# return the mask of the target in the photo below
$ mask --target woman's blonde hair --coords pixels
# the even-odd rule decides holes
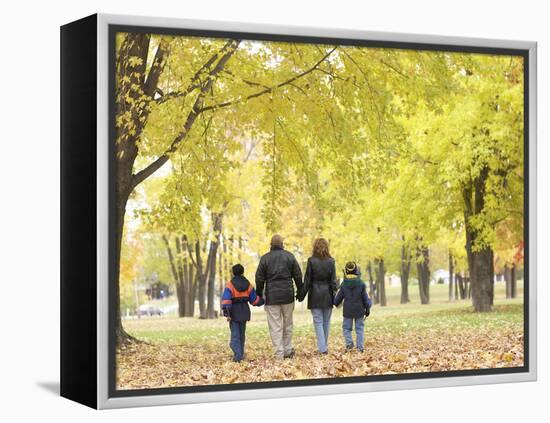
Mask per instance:
[[[313,256],[314,256],[321,259],[331,258],[330,252],[329,249],[329,244],[327,240],[323,238],[319,238],[314,241],[313,248]]]

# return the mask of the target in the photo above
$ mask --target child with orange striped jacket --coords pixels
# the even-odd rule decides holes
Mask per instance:
[[[241,264],[237,264],[232,267],[233,278],[227,284],[222,295],[222,299],[221,303],[223,315],[228,319],[231,333],[230,342],[230,346],[234,354],[233,359],[234,362],[240,362],[244,358],[245,340],[246,322],[250,320],[251,315],[249,305],[260,306],[264,304],[263,299],[257,295],[255,290],[244,275],[244,268]]]

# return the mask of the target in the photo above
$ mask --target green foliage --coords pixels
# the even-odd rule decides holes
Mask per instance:
[[[464,190],[487,171],[484,206],[468,219],[478,234],[474,248],[490,245],[506,258],[523,237],[523,63],[520,57],[271,42],[241,41],[236,51],[216,76],[209,74],[208,62],[215,63],[227,46],[227,40],[189,37],[152,36],[149,49],[165,48],[167,54],[155,96],[148,99],[133,80],[142,78],[154,64],[130,57],[128,61],[135,73],[123,76],[117,86],[131,84],[125,109],[118,112],[116,124],[124,134],[134,134],[135,117],[148,111],[143,132],[139,137],[134,174],[166,152],[170,161],[135,189],[127,210],[133,212],[127,219],[127,231],[149,233],[154,239],[166,234],[186,234],[191,241],[212,237],[211,212],[224,214],[222,239],[241,237],[240,259],[252,272],[259,255],[267,250],[270,234],[281,231],[287,246],[303,263],[310,253],[313,240],[321,235],[329,239],[339,266],[352,258],[365,266],[368,261],[382,256],[389,271],[398,271],[403,241],[412,252],[418,245],[428,245],[436,251],[433,262],[444,267],[448,251],[458,260],[457,269],[466,270],[464,246],[465,214]],[[193,111],[201,89],[212,82],[198,111]],[[124,35],[118,36],[119,55],[125,55]],[[185,126],[193,112],[199,113],[189,129]],[[135,264],[144,258],[134,254]],[[174,143],[183,132],[182,142]]]

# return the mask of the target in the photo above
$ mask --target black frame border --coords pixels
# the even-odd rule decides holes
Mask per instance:
[[[108,228],[109,258],[108,299],[108,397],[113,398],[208,392],[237,391],[272,388],[326,385],[404,380],[449,378],[458,377],[525,373],[529,373],[529,265],[529,179],[530,174],[529,163],[529,95],[530,83],[529,74],[530,62],[529,49],[472,46],[447,44],[326,37],[231,31],[114,24],[108,24],[108,122],[109,184],[108,191],[109,205]],[[515,56],[523,57],[524,64],[524,229],[524,285],[523,289],[524,321],[524,366],[520,367],[462,370],[456,371],[395,374],[277,381],[174,387],[126,390],[116,390],[116,353],[114,281],[113,282],[115,260],[111,252],[115,250],[116,212],[113,206],[116,199],[115,187],[116,163],[114,151],[115,133],[115,95],[116,49],[115,37],[118,32],[148,33],[158,35],[173,35],[193,37],[220,38],[313,44],[334,44],[345,46],[468,53]]]
[[[60,395],[64,397],[93,408],[97,408],[97,364],[98,352],[97,345],[97,190],[97,42],[98,18],[95,14],[64,25],[60,29],[60,165],[59,169],[60,183],[60,338]]]

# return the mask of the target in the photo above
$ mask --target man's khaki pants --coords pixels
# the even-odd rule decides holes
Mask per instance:
[[[277,358],[283,359],[285,355],[291,354],[293,350],[292,345],[293,315],[294,303],[293,301],[292,303],[280,305],[265,305],[264,307],[266,312],[268,325],[272,342],[275,352]]]

